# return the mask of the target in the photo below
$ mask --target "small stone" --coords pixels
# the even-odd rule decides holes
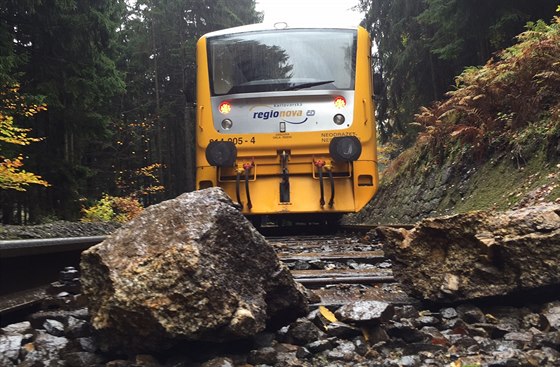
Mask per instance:
[[[533,336],[531,333],[527,332],[512,332],[505,334],[503,338],[506,340],[515,341],[526,343],[529,343],[533,341]]]
[[[544,316],[548,321],[551,327],[555,329],[556,330],[560,330],[560,301],[556,301],[558,302],[552,302],[546,305],[546,306],[542,313]]]
[[[372,301],[359,301],[344,305],[338,309],[335,313],[336,316],[343,321],[347,322],[379,323],[390,320],[394,313],[394,306],[386,302]]]
[[[357,353],[362,356],[366,355],[368,352],[369,348],[368,344],[362,336],[355,338],[354,341],[353,341],[356,348],[356,353]]]
[[[202,364],[201,367],[234,367],[234,365],[233,361],[229,358],[222,357],[218,357],[213,359],[212,359]]]
[[[15,363],[18,359],[20,351],[22,345],[23,337],[22,335],[0,335],[0,355],[1,355],[9,359]]]
[[[420,327],[425,326],[434,326],[439,324],[440,322],[441,321],[437,318],[433,316],[423,316],[416,318],[416,322]]]
[[[160,367],[161,365],[157,359],[153,356],[148,354],[137,354],[135,360],[135,366],[140,367]]]
[[[327,353],[327,358],[331,360],[341,360],[346,362],[350,362],[354,360],[356,356],[355,349],[355,345],[351,342],[342,342],[339,346],[332,350]]]
[[[535,313],[531,313],[524,316],[521,323],[521,327],[525,329],[529,329],[532,327],[536,328],[539,330],[543,331],[549,327],[549,325],[548,321],[545,316],[540,314]]]
[[[417,366],[419,365],[421,361],[419,357],[415,355],[406,355],[408,356],[403,356],[399,361],[399,366],[406,367],[412,367]]]
[[[77,338],[76,340],[78,343],[81,349],[86,352],[90,352],[95,353],[98,349],[95,339],[92,337],[84,337],[82,338]]]
[[[257,350],[252,350],[249,354],[247,359],[248,363],[255,365],[264,364],[268,365],[272,365],[276,364],[277,360],[277,355],[278,353],[275,348],[269,347],[265,347]]]
[[[316,354],[324,351],[333,348],[333,345],[331,341],[327,339],[321,339],[323,340],[318,340],[313,342],[306,345],[305,348],[312,353]]]
[[[91,329],[89,325],[86,321],[78,319],[72,316],[69,316],[67,325],[65,329],[67,337],[74,338],[86,337],[91,335]]]
[[[55,320],[49,319],[47,319],[43,324],[43,328],[50,334],[54,336],[59,336],[59,337],[64,335],[64,325],[60,322]]]
[[[327,335],[346,339],[350,339],[355,337],[361,335],[361,330],[358,328],[347,324],[342,322],[337,321],[331,323],[326,326],[326,331]]]
[[[457,313],[456,309],[449,307],[450,308],[445,308],[440,310],[440,315],[441,313],[442,318],[447,319],[452,319],[458,317],[458,313]]]
[[[309,320],[304,318],[300,318],[290,325],[288,332],[288,338],[292,340],[294,344],[299,345],[304,345],[316,341],[319,337],[319,329]]]
[[[72,352],[64,355],[64,359],[68,367],[75,367],[92,366],[97,365],[103,363],[103,358],[100,356],[90,352]]]
[[[311,357],[312,355],[312,354],[307,348],[299,346],[296,352],[296,357],[300,359],[307,359]]]
[[[106,363],[105,366],[106,367],[129,367],[133,364],[132,363],[126,360],[116,359],[118,360],[113,360]]]
[[[476,323],[485,323],[486,319],[484,313],[477,307],[473,305],[461,305],[457,307],[457,311],[460,318],[466,322],[471,324]]]
[[[8,325],[2,328],[1,329],[4,334],[26,334],[30,332],[31,332],[32,328],[31,327],[31,323],[28,321],[24,321],[22,322],[16,323]]]
[[[426,335],[421,332],[417,329],[411,325],[407,325],[400,323],[395,323],[387,328],[387,333],[390,337],[402,339],[404,341],[408,343],[422,342],[426,341]]]
[[[394,313],[393,318],[396,322],[404,318],[411,319],[415,318],[419,316],[419,312],[418,311],[414,306],[410,305],[403,305],[405,306],[400,306],[394,307]]]

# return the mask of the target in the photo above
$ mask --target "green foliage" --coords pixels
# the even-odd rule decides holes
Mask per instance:
[[[400,141],[406,146],[414,142],[416,131],[410,124],[421,106],[426,106],[443,97],[456,76],[467,66],[484,64],[493,53],[512,44],[515,35],[522,31],[526,22],[541,19],[549,20],[558,6],[558,1],[540,0],[529,2],[521,0],[360,0],[360,9],[366,13],[364,24],[370,30],[377,45],[378,58],[375,67],[383,76],[385,88],[377,104],[379,132],[383,142],[397,135],[410,136]]]
[[[82,213],[83,215],[81,221],[86,222],[106,222],[110,221],[125,222],[132,219],[140,214],[143,210],[141,205],[138,200],[132,197],[116,197],[105,195],[103,197],[88,208],[83,208]]]
[[[467,68],[456,80],[457,89],[448,93],[449,99],[436,103],[432,108],[423,108],[415,118],[416,122],[422,124],[425,128],[420,141],[434,151],[448,151],[456,141],[471,146],[475,155],[482,157],[487,149],[497,142],[508,147],[516,160],[521,164],[530,153],[537,141],[542,141],[542,137],[553,136],[558,129],[560,113],[560,45],[560,17],[555,17],[550,25],[543,22],[538,22],[532,25],[524,32],[518,36],[519,43],[498,54],[499,59],[490,61],[482,68]]]
[[[194,169],[188,170],[194,160],[194,120],[186,107],[195,103],[195,80],[196,74],[195,49],[197,39],[205,33],[219,29],[257,22],[259,17],[255,10],[255,0],[212,1],[178,0],[167,1],[139,0],[130,8],[119,33],[123,52],[117,64],[126,77],[127,90],[120,103],[117,120],[113,121],[114,139],[112,145],[117,185],[121,195],[136,194],[146,204],[156,202],[165,197],[173,197],[183,192],[194,189]]]

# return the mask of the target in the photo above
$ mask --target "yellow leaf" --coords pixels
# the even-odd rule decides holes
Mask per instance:
[[[338,321],[335,315],[329,310],[327,308],[323,306],[319,306],[319,311],[320,313],[324,318],[330,322],[334,322]]]

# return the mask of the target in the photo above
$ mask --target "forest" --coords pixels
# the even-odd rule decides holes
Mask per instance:
[[[194,189],[194,143],[193,114],[195,82],[195,43],[200,36],[210,31],[261,21],[263,15],[255,11],[255,0],[93,0],[3,0],[0,9],[0,213],[2,223],[29,224],[58,219],[78,220],[92,203],[110,200],[124,207],[139,203],[146,206]],[[421,108],[443,98],[454,86],[456,78],[467,67],[480,66],[497,57],[497,52],[515,43],[516,36],[539,20],[550,21],[559,6],[559,1],[492,0],[360,0],[358,7],[365,17],[361,24],[370,31],[375,43],[375,69],[382,77],[377,105],[379,139],[391,157],[415,142],[418,131],[414,116]]]

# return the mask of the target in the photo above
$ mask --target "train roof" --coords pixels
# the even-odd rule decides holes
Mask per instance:
[[[247,25],[220,30],[208,33],[202,36],[207,38],[211,37],[227,35],[231,34],[273,30],[296,29],[337,29],[356,30],[359,26],[347,25],[327,25],[329,24],[319,25],[299,24],[284,22],[275,22],[273,23],[262,23]]]

